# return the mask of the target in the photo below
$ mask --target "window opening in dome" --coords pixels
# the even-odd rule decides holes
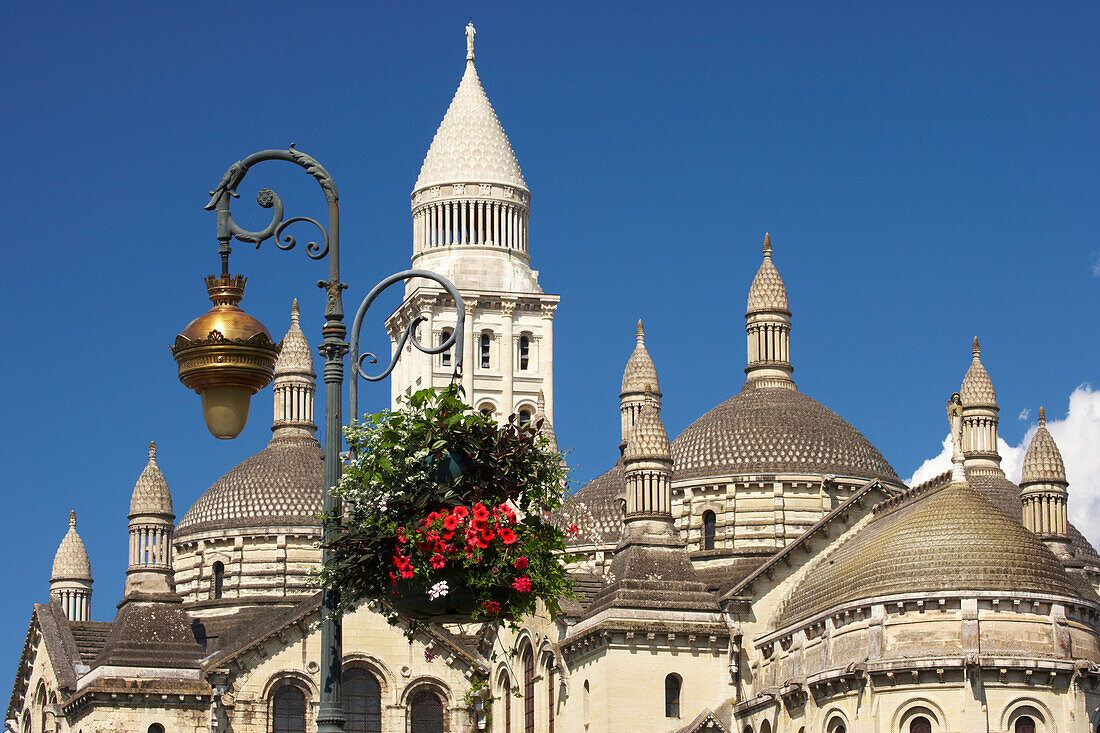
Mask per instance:
[[[410,705],[410,733],[443,733],[443,708],[441,699],[437,694],[429,690],[421,690],[415,694]]]
[[[480,337],[480,365],[482,369],[486,369],[490,368],[490,348],[491,338],[489,332],[483,332]]]
[[[672,718],[680,718],[680,699],[682,682],[680,677],[675,674],[668,674],[665,679],[665,717]]]
[[[381,689],[376,677],[363,667],[352,667],[343,671],[342,678],[342,694],[344,711],[346,718],[345,733],[381,733]]]
[[[220,599],[223,597],[224,583],[224,564],[218,561],[213,564],[213,599]]]
[[[923,716],[921,716],[914,719],[910,724],[909,729],[909,733],[932,733],[931,724],[929,720]]]
[[[1028,716],[1023,716],[1016,720],[1014,728],[1014,733],[1036,733],[1036,728],[1034,720]]]
[[[519,369],[525,371],[529,369],[530,350],[530,338],[526,335],[521,335],[519,342]]]
[[[289,685],[283,685],[276,690],[273,701],[273,720],[272,733],[306,733],[306,701],[303,692],[295,686]]]
[[[451,349],[449,349],[440,353],[441,362],[441,366],[448,367],[446,366],[451,366]],[[450,338],[452,331],[451,329],[443,329],[440,335],[439,345],[441,346]]]
[[[715,545],[716,521],[716,514],[712,511],[708,510],[703,513],[703,530],[702,549],[707,550],[713,550]]]

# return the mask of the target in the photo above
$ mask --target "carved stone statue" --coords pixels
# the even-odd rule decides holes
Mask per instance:
[[[962,407],[960,394],[956,392],[952,394],[947,406],[947,414],[950,426],[952,445],[952,459],[953,469],[961,466],[964,458],[962,445],[963,441]]]
[[[465,29],[467,46],[467,60],[474,60],[474,38],[476,34],[476,30],[471,22],[468,23]]]

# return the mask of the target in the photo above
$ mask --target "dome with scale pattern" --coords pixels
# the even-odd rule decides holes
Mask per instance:
[[[77,580],[88,581],[92,580],[89,557],[82,541],[76,530],[76,518],[75,511],[70,511],[69,528],[60,545],[55,555],[52,567],[51,582],[63,580]]]

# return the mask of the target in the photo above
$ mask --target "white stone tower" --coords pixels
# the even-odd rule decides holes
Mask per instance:
[[[790,313],[787,295],[784,284],[772,261],[772,248],[769,234],[765,233],[763,249],[763,261],[753,281],[749,291],[746,314],[747,348],[747,365],[745,370],[747,381],[757,387],[780,387],[793,388],[790,348]]]
[[[1003,476],[997,444],[998,422],[998,408],[993,383],[980,358],[981,351],[977,336],[973,340],[972,354],[973,360],[963,380],[960,391],[963,408],[963,441],[964,465],[969,475],[990,475]]]
[[[1072,553],[1067,517],[1068,487],[1063,460],[1057,447],[1045,424],[1045,409],[1040,407],[1038,428],[1027,450],[1023,464],[1021,482],[1024,526],[1040,537],[1056,555],[1061,556]]]
[[[530,264],[528,226],[531,196],[507,137],[481,85],[474,63],[473,25],[467,25],[466,71],[432,142],[412,193],[413,241],[412,267],[441,273],[457,286],[466,304],[462,383],[469,403],[502,419],[513,413],[535,414],[537,393],[544,392],[546,417],[553,420],[553,318],[560,297],[543,293]],[[394,349],[399,335],[415,317],[424,317],[417,330],[420,341],[437,345],[447,338],[456,321],[455,305],[443,291],[426,280],[409,281],[403,303],[386,321]],[[394,407],[403,396],[428,386],[443,387],[451,381],[454,371],[454,354],[424,355],[409,344],[390,380]]]
[[[50,581],[50,597],[60,602],[67,619],[71,621],[88,621],[90,617],[90,601],[92,593],[92,579],[89,558],[85,547],[76,530],[76,511],[71,511],[69,517],[69,528],[55,555]]]
[[[624,517],[624,540],[651,536],[672,538],[677,536],[673,522],[671,496],[672,457],[667,433],[660,416],[656,400],[647,384],[638,415],[623,453],[624,479],[626,490],[626,505]]]
[[[661,393],[656,368],[645,346],[645,337],[643,323],[639,320],[636,329],[636,347],[629,358],[624,371],[620,396],[621,424],[621,436],[620,451],[624,450],[634,426],[640,418],[643,403],[652,402],[659,414],[661,406]]]
[[[156,463],[156,442],[150,442],[148,463],[140,475],[133,490],[128,517],[129,521],[129,560],[124,595],[174,593],[172,574],[172,535],[174,516],[170,491],[165,478]]]
[[[317,429],[314,420],[314,406],[316,382],[312,353],[299,324],[299,311],[298,300],[294,299],[291,310],[291,325],[282,342],[282,348],[274,369],[273,393],[274,403],[274,419],[272,427],[273,438],[290,437],[313,437]]]

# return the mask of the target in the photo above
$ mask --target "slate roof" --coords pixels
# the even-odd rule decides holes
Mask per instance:
[[[758,387],[749,382],[740,391],[693,422],[673,442],[674,480],[733,474],[765,474],[788,473],[827,474],[864,478],[880,478],[899,484],[898,476],[876,448],[856,429],[827,407],[792,388]]]
[[[242,529],[273,526],[320,526],[319,514],[322,510],[323,452],[318,442],[313,437],[281,437],[272,439],[264,450],[250,457],[228,472],[200,497],[179,522],[175,531],[175,542],[201,532],[216,529]]]

